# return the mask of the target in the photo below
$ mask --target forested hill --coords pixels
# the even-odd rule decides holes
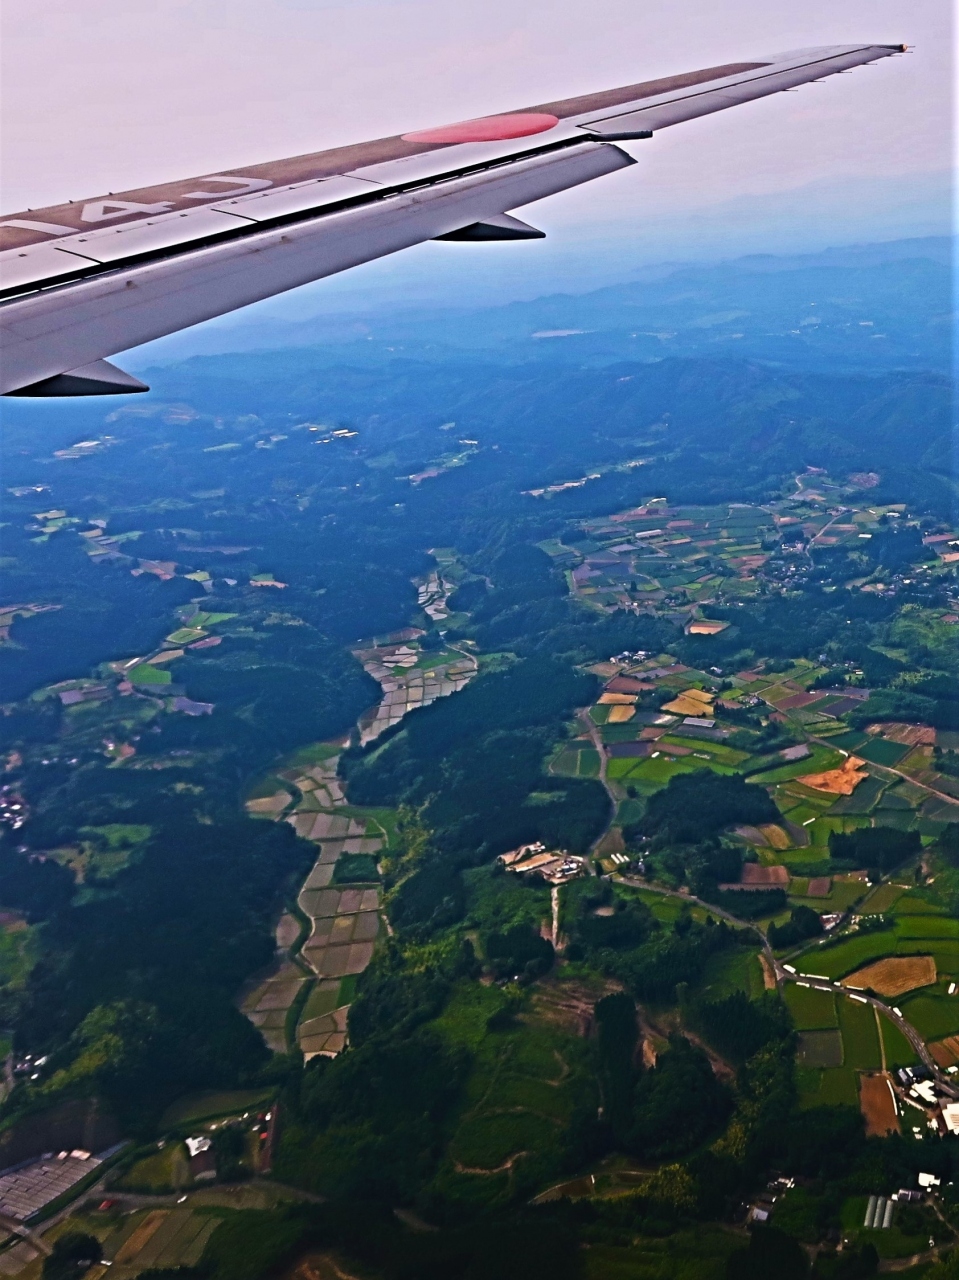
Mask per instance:
[[[948,471],[955,410],[950,379],[931,372],[894,372],[881,375],[792,373],[751,362],[728,359],[676,359],[593,368],[562,364],[486,365],[447,356],[432,365],[395,358],[375,368],[335,363],[330,352],[293,351],[199,359],[150,375],[158,396],[175,395],[206,414],[251,412],[278,427],[307,412],[360,428],[369,467],[418,471],[450,448],[450,434],[477,440],[478,452],[456,486],[458,499],[483,493],[487,483],[506,481],[521,490],[579,479],[583,474],[640,459],[654,470],[645,472],[644,485],[657,482],[680,500],[764,498],[786,473],[808,465],[842,471],[895,469],[911,500],[947,505],[952,486],[936,479]],[[630,482],[607,480],[585,491],[600,499],[600,509],[629,496]],[[584,494],[563,496],[582,515]],[[451,476],[439,487],[448,495]]]

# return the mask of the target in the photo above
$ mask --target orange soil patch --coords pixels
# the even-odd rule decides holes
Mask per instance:
[[[881,995],[895,997],[915,989],[933,984],[938,980],[934,956],[887,956],[870,964],[841,980],[843,986],[862,990],[870,988]]]
[[[632,719],[635,714],[635,708],[630,705],[616,705],[611,708],[607,723],[614,724],[627,722]]]
[[[934,1059],[941,1067],[946,1068],[959,1062],[959,1036],[950,1036],[938,1042],[930,1043],[928,1047]]]
[[[867,732],[874,735],[878,734],[890,741],[909,746],[934,746],[936,739],[936,731],[932,727],[899,722],[885,723],[867,725]]]
[[[740,883],[744,885],[767,886],[786,886],[789,882],[789,874],[787,868],[779,865],[773,866],[761,866],[755,863],[743,863]]]
[[[815,774],[803,775],[795,780],[801,784],[811,789],[829,794],[847,796],[852,794],[858,784],[870,776],[862,768],[866,761],[850,754],[839,768]]]
[[[726,629],[730,624],[727,622],[700,620],[689,623],[687,630],[687,634],[696,635],[715,635]]]
[[[606,691],[600,696],[599,705],[619,705],[634,706],[636,699],[635,694]]]
[[[828,897],[831,890],[831,877],[817,877],[809,880],[805,897],[822,898]]]
[[[771,990],[776,988],[776,979],[775,974],[769,961],[764,952],[760,952],[758,957],[760,962],[763,977],[764,989]]]
[[[885,1136],[890,1133],[900,1133],[900,1125],[890,1079],[887,1073],[860,1076],[860,1107],[866,1122],[866,1136]]]

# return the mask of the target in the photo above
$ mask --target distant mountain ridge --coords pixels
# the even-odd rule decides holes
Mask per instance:
[[[425,307],[316,316],[303,321],[261,321],[186,335],[164,349],[146,348],[139,369],[159,358],[163,364],[194,355],[304,347],[337,348],[336,359],[365,365],[393,354],[435,360],[443,347],[509,363],[544,360],[566,364],[604,364],[625,359],[651,361],[672,357],[753,359],[794,370],[884,372],[891,369],[949,371],[952,358],[954,238],[939,236],[843,247],[805,255],[753,255],[715,264],[666,264],[632,273],[633,279],[586,293],[559,293],[495,307],[460,309]]]

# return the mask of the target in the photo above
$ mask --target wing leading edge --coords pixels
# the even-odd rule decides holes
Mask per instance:
[[[864,45],[813,49],[712,68],[394,137],[0,218],[0,394],[55,395],[114,393],[146,389],[106,361],[106,356],[425,240],[474,241],[535,238],[535,230],[507,215],[511,210],[635,163],[616,142],[649,136],[665,127],[823,78],[904,51],[904,46]]]

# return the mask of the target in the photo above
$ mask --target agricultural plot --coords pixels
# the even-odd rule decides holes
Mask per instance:
[[[871,893],[860,907],[861,915],[872,915],[885,914],[893,909],[906,890],[905,886],[887,882],[880,885]]]
[[[759,998],[765,990],[763,973],[758,954],[743,948],[736,948],[724,954],[720,953],[710,965],[703,982],[698,989],[703,998],[712,1001],[720,1000],[741,991],[751,998]]]
[[[936,994],[922,993],[901,1001],[899,1006],[902,1010],[904,1016],[927,1042],[940,1040],[959,1033],[959,998]]]
[[[284,1054],[287,1050],[285,1027],[288,1014],[308,977],[295,965],[288,961],[280,964],[275,973],[255,985],[241,1001],[241,1009],[262,1035],[267,1044],[275,1052]]]
[[[860,1108],[866,1123],[866,1135],[882,1137],[900,1132],[900,1125],[895,1098],[888,1073],[881,1072],[874,1074],[862,1074],[859,1081]]]
[[[882,1066],[881,1048],[875,1012],[871,1005],[848,999],[843,999],[839,1002],[839,1020],[843,1046],[843,1066],[862,1071],[877,1070]]]
[[[189,1167],[189,1159],[184,1143],[168,1141],[164,1148],[138,1161],[113,1185],[119,1190],[127,1190],[144,1194],[167,1194],[174,1191],[179,1192],[194,1182]]]
[[[549,770],[552,774],[561,776],[595,778],[600,774],[600,759],[595,747],[571,744],[559,752],[550,763]]]
[[[801,1067],[797,1073],[800,1097],[800,1107],[804,1109],[813,1107],[845,1105],[858,1106],[859,1100],[857,1073],[849,1068],[837,1067],[822,1069],[813,1069]]]
[[[157,1209],[125,1219],[122,1226],[104,1240],[104,1257],[112,1263],[110,1274],[126,1280],[144,1270],[192,1267],[197,1264],[209,1239],[222,1219],[214,1215],[183,1209]]]
[[[802,954],[795,963],[798,971],[833,979],[838,979],[872,961],[895,953],[896,939],[892,930],[884,933],[850,936],[832,945],[813,947]]]
[[[802,1067],[823,1068],[841,1067],[843,1063],[843,1043],[840,1031],[836,1029],[801,1032],[799,1036],[798,1061]]]
[[[801,987],[794,983],[790,983],[785,986],[784,997],[796,1027],[800,1032],[833,1029],[837,1029],[839,1025],[835,993],[808,987]]]
[[[476,658],[468,654],[452,653],[437,656],[431,655],[429,667],[420,666],[421,654],[409,644],[395,644],[355,650],[355,655],[367,671],[381,686],[384,695],[378,705],[360,719],[360,743],[372,742],[388,728],[396,724],[409,712],[459,690],[477,673],[478,665]]]
[[[323,744],[300,752],[278,777],[300,797],[286,819],[301,837],[318,842],[318,856],[298,895],[298,908],[308,918],[309,930],[299,954],[303,969],[289,962],[245,997],[241,1007],[276,1052],[286,1052],[287,1021],[306,981],[314,983],[303,1009],[298,1011],[297,1044],[307,1059],[318,1054],[333,1056],[346,1046],[348,1008],[347,981],[369,965],[381,929],[377,858],[389,835],[378,820],[355,816],[357,810],[345,809],[345,798],[337,775],[338,753]],[[297,918],[286,916],[282,942],[278,931],[278,946],[292,946],[301,931]],[[279,809],[269,817],[283,816]]]
[[[880,1014],[879,1022],[881,1042],[887,1068],[891,1070],[901,1067],[914,1065],[918,1060],[916,1053],[912,1045],[900,1029],[886,1017]]]
[[[937,980],[935,959],[929,955],[910,956],[887,956],[864,967],[842,979],[842,985],[860,990],[872,990],[885,997],[895,998],[922,987],[933,985]]]

